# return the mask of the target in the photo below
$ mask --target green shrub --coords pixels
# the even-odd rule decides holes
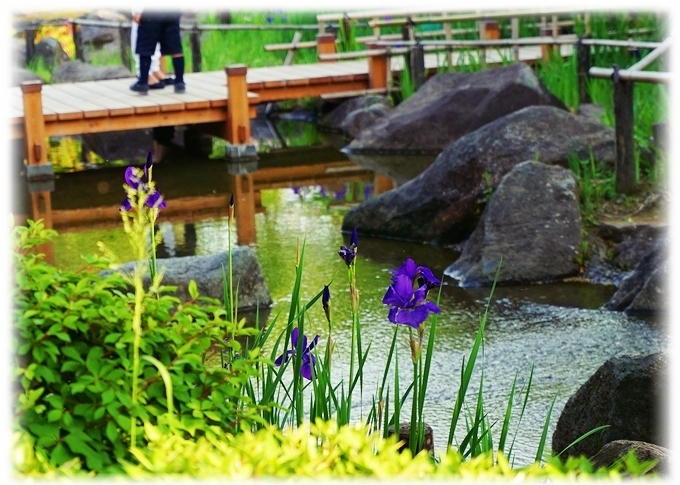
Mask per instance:
[[[35,441],[36,454],[47,457],[50,465],[59,466],[77,457],[83,459],[85,469],[97,471],[109,470],[123,458],[129,459],[131,417],[162,426],[172,425],[179,436],[194,437],[234,432],[254,424],[261,406],[252,405],[241,389],[255,372],[255,364],[261,360],[256,349],[231,360],[225,368],[208,369],[203,363],[214,354],[237,355],[241,348],[236,338],[224,343],[225,335],[238,337],[253,334],[239,325],[224,320],[225,313],[217,301],[198,297],[185,304],[167,293],[175,292],[173,287],[162,287],[156,292],[143,295],[143,333],[141,343],[140,381],[137,407],[132,400],[132,316],[135,296],[127,279],[116,272],[106,276],[88,272],[76,273],[58,270],[43,261],[43,256],[34,254],[32,248],[48,241],[55,233],[45,230],[41,221],[14,229],[15,257],[14,318],[17,331],[15,335],[15,427],[26,431]]]
[[[249,431],[236,435],[227,434],[220,438],[208,435],[193,439],[187,439],[174,433],[163,432],[152,425],[145,426],[148,442],[147,448],[135,450],[135,461],[126,462],[122,468],[129,477],[139,480],[166,478],[230,478],[234,479],[299,477],[319,479],[375,478],[382,479],[396,478],[410,480],[423,478],[527,481],[570,480],[597,478],[615,480],[643,475],[654,463],[639,463],[632,454],[609,469],[594,470],[587,458],[569,458],[565,463],[554,456],[544,466],[537,463],[521,468],[512,468],[502,454],[486,453],[467,459],[451,448],[439,457],[433,458],[425,450],[413,457],[408,449],[400,453],[396,435],[385,439],[364,424],[339,426],[333,421],[318,421],[314,424],[306,423],[294,429],[281,430],[270,426],[254,433]],[[14,461],[16,470],[26,475],[38,475],[42,477],[84,477],[77,459],[58,467],[51,466],[31,450],[31,438],[17,433],[14,438]]]

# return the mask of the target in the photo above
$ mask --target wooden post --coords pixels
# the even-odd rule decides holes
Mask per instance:
[[[75,48],[75,59],[84,62],[84,55],[82,43],[82,37],[81,24],[74,22],[72,30],[73,40]]]
[[[248,174],[234,175],[234,193],[235,203],[234,208],[237,226],[237,240],[239,245],[246,245],[256,242],[255,214],[255,203],[253,177],[249,172]]]
[[[511,19],[511,33],[512,39],[519,39],[519,18],[515,17]],[[519,62],[519,45],[513,45],[512,50],[513,48],[513,57],[516,62]]]
[[[414,91],[418,90],[425,81],[424,47],[418,41],[415,45],[411,46],[409,56],[409,61],[412,84]]]
[[[484,40],[496,40],[500,39],[500,27],[497,21],[490,20],[486,20],[484,24]]]
[[[542,61],[546,62],[552,57],[554,48],[554,44],[551,43],[547,44],[542,44],[541,47]],[[542,24],[540,33],[542,37],[550,36],[554,36],[554,33],[552,32],[552,28],[547,26],[547,24]]]
[[[27,163],[30,165],[42,164],[47,163],[47,139],[43,114],[41,93],[42,87],[42,81],[26,81],[21,84],[21,88],[23,96],[25,136]]]
[[[28,67],[31,61],[35,54],[35,38],[37,31],[36,24],[32,23],[29,27],[26,28],[24,32],[25,38],[26,53],[25,62],[25,66]]]
[[[593,102],[587,89],[587,84],[588,72],[591,66],[590,46],[583,43],[583,39],[590,37],[587,34],[580,37],[577,43],[577,78],[579,98],[579,103],[581,104]]]
[[[388,89],[388,81],[391,77],[390,60],[385,49],[374,44],[368,44],[367,49],[383,49],[382,53],[378,55],[372,55],[368,57],[369,69],[369,88],[372,89],[383,88]]]
[[[21,84],[24,112],[24,133],[26,160],[28,168],[47,165],[47,139],[43,114],[41,93],[42,81],[26,81]],[[38,190],[33,192],[29,189],[31,200],[31,219],[36,220],[43,219],[45,228],[49,229],[53,228],[52,219],[51,196],[50,190]],[[53,244],[47,244],[37,248],[38,251],[44,253],[48,262],[53,263],[54,259]]]
[[[452,40],[452,28],[450,22],[444,22],[443,25],[444,34],[445,40],[450,41]],[[447,57],[449,68],[453,67],[453,53],[452,49],[447,49]],[[441,14],[444,15],[446,14]]]
[[[327,33],[328,34],[317,34],[316,38],[317,46],[317,56],[324,54],[335,54],[336,50],[335,35]],[[325,61],[321,60],[321,62],[329,62]]]
[[[120,43],[120,47],[121,59],[122,63],[128,70],[133,71],[132,61],[130,40],[131,38],[131,26],[125,26],[124,27],[122,23],[119,29]]]
[[[201,53],[200,32],[198,25],[194,24],[191,31],[190,36],[190,43],[192,55],[192,72],[201,72],[202,57]]]
[[[619,79],[616,68],[613,76],[615,125],[616,147],[616,189],[617,193],[628,195],[634,193],[636,182],[636,176],[634,150],[634,133],[633,82]]]
[[[226,134],[225,139],[233,145],[244,144],[249,143],[251,138],[250,131],[249,105],[247,94],[247,85],[246,81],[247,65],[239,64],[226,67],[228,95],[227,102],[227,115]]]

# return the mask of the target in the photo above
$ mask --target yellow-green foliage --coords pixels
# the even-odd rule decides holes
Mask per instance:
[[[340,427],[333,421],[319,421],[314,424],[306,423],[295,429],[265,428],[254,433],[247,431],[234,436],[227,433],[222,440],[210,435],[191,440],[172,433],[164,433],[152,425],[145,425],[147,446],[132,451],[139,463],[123,462],[123,470],[129,477],[140,480],[159,478],[228,478],[235,479],[299,477],[321,479],[343,478],[402,479],[409,480],[427,478],[474,480],[510,480],[514,481],[581,480],[595,477],[612,480],[641,475],[649,468],[649,464],[640,464],[631,456],[613,468],[594,471],[588,460],[571,458],[563,463],[556,457],[543,464],[535,464],[521,468],[512,468],[503,455],[484,454],[467,460],[451,448],[435,460],[424,451],[412,458],[409,450],[399,453],[399,444],[394,436],[385,440],[362,423]],[[13,458],[16,472],[22,476],[38,476],[42,478],[94,476],[82,472],[77,458],[56,468],[49,465],[48,461],[33,449],[31,438],[17,431],[14,436]]]

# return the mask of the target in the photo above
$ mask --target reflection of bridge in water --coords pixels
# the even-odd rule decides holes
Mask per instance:
[[[286,149],[262,154],[255,160],[237,162],[220,160],[194,159],[172,160],[154,165],[154,179],[169,205],[162,210],[158,222],[187,222],[228,215],[228,207],[232,193],[235,200],[235,217],[238,244],[247,244],[256,242],[255,214],[265,210],[261,203],[261,190],[310,186],[341,186],[346,183],[363,181],[372,184],[374,195],[395,187],[391,178],[358,166],[330,145],[314,147]],[[58,230],[73,229],[80,227],[111,227],[121,223],[119,208],[124,195],[122,188],[125,167],[104,168],[59,174],[56,179],[50,208],[44,213],[51,221],[52,227]],[[35,209],[29,206],[34,200],[24,194],[24,198],[29,200],[22,212],[30,213]]]

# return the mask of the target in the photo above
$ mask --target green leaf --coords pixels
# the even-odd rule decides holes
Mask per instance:
[[[109,421],[106,426],[105,433],[108,439],[113,443],[115,443],[118,439],[119,433],[117,428],[113,422]]]
[[[198,296],[198,290],[196,282],[193,279],[189,281],[188,287],[188,291],[191,298],[195,300]]]
[[[63,413],[64,412],[60,409],[54,409],[50,411],[47,413],[48,422],[52,422],[59,421]]]
[[[88,353],[86,361],[86,366],[91,373],[96,375],[99,369],[102,362],[103,350],[101,347],[92,347]]]
[[[213,411],[205,411],[204,414],[207,417],[212,420],[217,422],[221,422],[221,418],[220,415]]]
[[[74,347],[69,346],[67,347],[63,347],[62,349],[62,353],[63,355],[83,364],[85,363],[85,362],[79,353]]]
[[[58,443],[53,449],[50,454],[50,464],[57,467],[68,461],[73,458],[73,456],[62,443]]]
[[[90,469],[97,470],[101,470],[103,466],[102,459],[83,439],[85,436],[89,441],[89,437],[81,432],[76,433],[72,433],[66,436],[64,440],[68,445],[72,452],[78,454],[85,456],[87,465]]]

